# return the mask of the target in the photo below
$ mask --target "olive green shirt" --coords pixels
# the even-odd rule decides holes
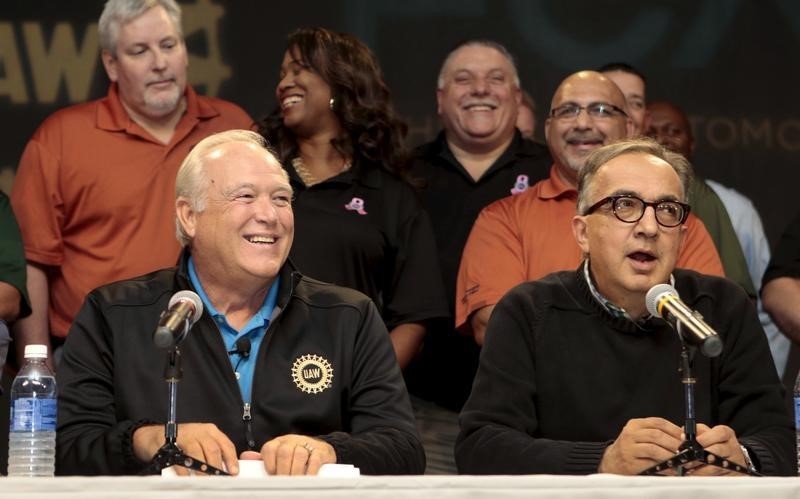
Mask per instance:
[[[749,296],[754,299],[758,296],[748,270],[747,263],[737,236],[733,228],[732,222],[724,205],[716,193],[706,184],[704,179],[695,173],[689,192],[689,199],[691,206],[691,211],[701,219],[715,244],[722,262],[726,277],[742,286]]]

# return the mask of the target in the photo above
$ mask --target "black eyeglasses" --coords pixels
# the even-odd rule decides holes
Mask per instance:
[[[624,110],[610,103],[599,102],[591,103],[586,106],[581,106],[574,103],[568,103],[551,110],[550,115],[556,119],[565,120],[577,119],[582,110],[586,110],[587,114],[594,119],[609,119],[620,115],[626,117],[628,116]]]
[[[593,213],[600,207],[610,202],[615,216],[621,221],[628,223],[636,223],[642,218],[647,207],[653,207],[657,223],[665,227],[675,227],[684,223],[690,212],[690,205],[672,200],[664,200],[652,202],[647,202],[635,196],[629,195],[618,195],[604,198],[590,207],[585,211],[586,215]]]

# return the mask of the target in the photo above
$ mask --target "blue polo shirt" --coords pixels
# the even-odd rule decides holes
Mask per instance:
[[[236,350],[236,343],[240,338],[248,337],[251,344],[250,354],[247,358],[239,354],[230,354],[229,358],[236,375],[244,403],[251,403],[252,386],[255,367],[258,352],[276,305],[280,279],[278,275],[269,290],[263,304],[259,310],[239,332],[227,322],[225,315],[215,309],[204,290],[198,278],[192,257],[190,257],[188,263],[188,269],[191,282],[201,299],[206,310],[216,323],[221,334],[227,352]]]

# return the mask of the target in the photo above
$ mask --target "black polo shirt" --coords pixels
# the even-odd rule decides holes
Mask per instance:
[[[376,165],[359,162],[351,169],[321,183],[306,188],[291,165],[286,168],[296,195],[293,204],[296,233],[289,257],[301,272],[316,279],[356,289],[367,295],[376,303],[389,330],[400,324],[422,321],[447,315],[447,303],[443,292],[434,239],[429,219],[410,185]]]
[[[799,212],[786,228],[781,237],[772,254],[771,259],[762,280],[762,288],[768,282],[776,278],[785,277],[800,278],[800,214]]]
[[[785,229],[772,253],[771,258],[762,280],[762,289],[769,282],[777,278],[783,277],[800,278],[800,213],[798,213]],[[793,406],[792,393],[800,367],[800,346],[796,342],[791,342],[786,365],[782,379],[786,392],[786,404],[790,411]]]
[[[455,157],[448,146],[443,132],[432,142],[418,147],[414,153],[411,176],[423,182],[422,191],[423,203],[431,219],[436,240],[444,285],[449,307],[449,319],[438,330],[429,332],[421,357],[411,370],[407,370],[407,382],[412,393],[459,411],[469,393],[476,368],[479,350],[472,338],[459,335],[454,329],[453,322],[456,279],[462,253],[473,224],[482,209],[496,200],[521,192],[548,176],[552,161],[546,146],[522,138],[518,131],[509,146],[479,180],[475,181]]]

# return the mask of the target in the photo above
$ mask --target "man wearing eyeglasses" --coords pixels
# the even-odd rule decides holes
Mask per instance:
[[[724,346],[721,354],[713,359],[700,355],[694,356],[696,443],[705,450],[749,470],[772,475],[795,474],[790,418],[784,409],[777,375],[770,369],[751,369],[770,362],[769,349],[754,307],[742,288],[728,280],[676,268],[688,231],[686,223],[690,211],[686,196],[692,175],[688,161],[649,139],[621,141],[597,150],[588,157],[578,179],[577,213],[570,226],[584,259],[577,269],[554,273],[538,281],[519,284],[500,300],[491,318],[472,393],[460,417],[461,430],[456,447],[456,460],[461,473],[636,474],[674,457],[684,442],[684,394],[678,369],[681,351],[681,338],[667,323],[648,314],[644,299],[652,286],[671,282],[690,309],[697,310],[719,334]],[[732,469],[697,461],[686,464],[687,475],[737,475]]]
[[[577,177],[588,155],[595,149],[631,135],[634,126],[627,114],[625,97],[617,86],[602,74],[592,71],[581,71],[566,78],[557,89],[552,100],[550,115],[545,123],[545,137],[554,162],[548,178],[537,183],[522,194],[500,200],[484,208],[473,227],[462,256],[456,288],[456,324],[462,332],[472,332],[477,344],[483,344],[486,325],[494,306],[506,292],[519,283],[540,278],[555,271],[574,269],[581,260],[581,252],[571,233],[570,221],[575,212]],[[678,257],[678,266],[713,275],[724,276],[718,253],[702,222],[690,214],[686,224],[686,240]]]

